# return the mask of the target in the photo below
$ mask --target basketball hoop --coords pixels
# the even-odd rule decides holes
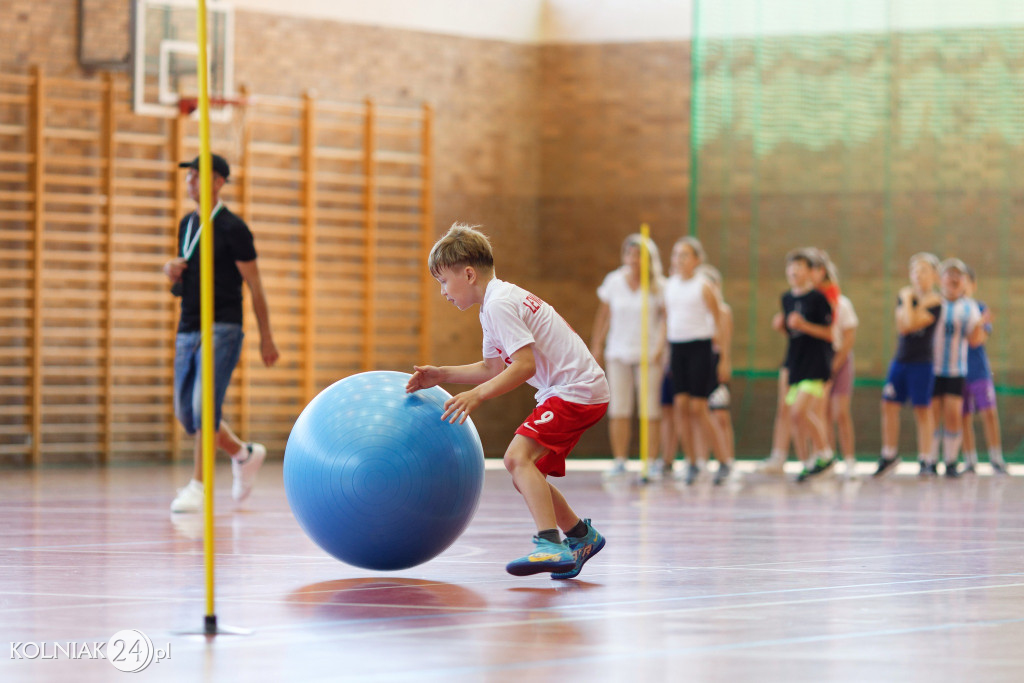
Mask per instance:
[[[247,103],[246,98],[230,98],[211,96],[209,98],[209,104],[211,108],[218,108],[225,109],[229,107],[244,107]],[[199,98],[195,96],[181,96],[178,100],[178,110],[180,115],[185,116],[190,115],[198,109],[199,103]]]

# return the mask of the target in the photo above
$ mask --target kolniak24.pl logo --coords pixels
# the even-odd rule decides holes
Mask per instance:
[[[158,663],[171,657],[170,642],[162,649],[155,648],[149,636],[136,629],[118,631],[106,642],[12,642],[10,648],[10,660],[107,659],[117,669],[124,672],[141,672],[154,662]]]

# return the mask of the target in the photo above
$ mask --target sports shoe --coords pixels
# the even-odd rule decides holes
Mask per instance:
[[[856,460],[851,458],[844,460],[844,478],[851,480],[857,478],[856,469]]]
[[[252,491],[256,476],[266,457],[266,449],[262,444],[254,443],[247,443],[243,450],[248,451],[248,456],[242,460],[232,457],[231,467],[233,476],[232,495],[235,501],[240,502],[246,499]]]
[[[928,463],[924,461],[919,461],[919,477],[926,477],[937,476],[937,463]]]
[[[785,460],[784,458],[770,457],[757,463],[757,472],[765,474],[784,474]]]
[[[575,565],[573,569],[563,572],[556,572],[551,574],[551,579],[562,580],[577,577],[585,563],[605,546],[605,539],[591,524],[591,519],[584,519],[587,529],[587,534],[580,538],[567,537],[563,544],[568,548],[575,560]]]
[[[696,480],[700,473],[700,468],[696,464],[688,463],[686,466],[686,472],[684,481],[687,486],[692,485]]]
[[[177,495],[173,501],[170,508],[172,512],[183,513],[197,512],[201,510],[204,502],[204,489],[203,484],[193,479],[184,487],[179,490]]]
[[[994,474],[1005,476],[1009,476],[1010,474],[1006,463],[1000,463],[992,462],[991,465]]]
[[[957,463],[945,463],[944,473],[945,477],[950,478],[958,478],[961,474],[958,470]]]
[[[799,474],[796,480],[798,483],[806,480],[812,477],[817,476],[830,470],[836,464],[836,457],[827,458],[819,457],[812,463],[810,467],[805,466],[804,470]]]
[[[649,464],[647,475],[647,479],[651,481],[661,481],[664,476],[664,461],[660,459],[656,459]]]
[[[887,458],[881,455],[878,461],[876,470],[872,476],[877,478],[891,474],[896,471],[896,467],[899,461],[899,457],[895,456],[891,458]]]
[[[963,469],[961,473],[963,475],[976,475],[976,469],[974,465],[970,464]]]
[[[610,469],[604,471],[603,477],[607,479],[613,479],[625,475],[627,471],[626,466],[626,461],[616,459]]]
[[[713,485],[720,485],[727,480],[731,472],[731,468],[729,464],[724,463],[720,463],[713,479]]]
[[[546,572],[569,572],[575,568],[577,563],[568,546],[563,543],[556,543],[534,536],[533,541],[535,549],[532,553],[512,561],[506,565],[506,571],[510,574],[517,576],[523,576]]]

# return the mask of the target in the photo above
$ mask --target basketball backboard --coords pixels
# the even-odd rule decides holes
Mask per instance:
[[[135,0],[134,66],[133,75],[133,108],[136,113],[169,117],[179,115],[178,98],[198,95],[197,63],[198,57],[196,14],[198,3],[194,0]],[[233,49],[234,23],[233,7],[225,0],[207,0],[207,52],[209,97],[223,101],[234,97]]]

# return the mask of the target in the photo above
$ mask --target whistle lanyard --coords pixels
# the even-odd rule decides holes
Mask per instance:
[[[195,211],[190,216],[184,240],[182,244],[182,256],[186,261],[189,260],[198,244],[202,228],[201,224],[194,237],[192,235],[192,231],[199,211]],[[210,219],[211,225],[219,210],[223,207],[223,203],[219,201],[211,213]]]

